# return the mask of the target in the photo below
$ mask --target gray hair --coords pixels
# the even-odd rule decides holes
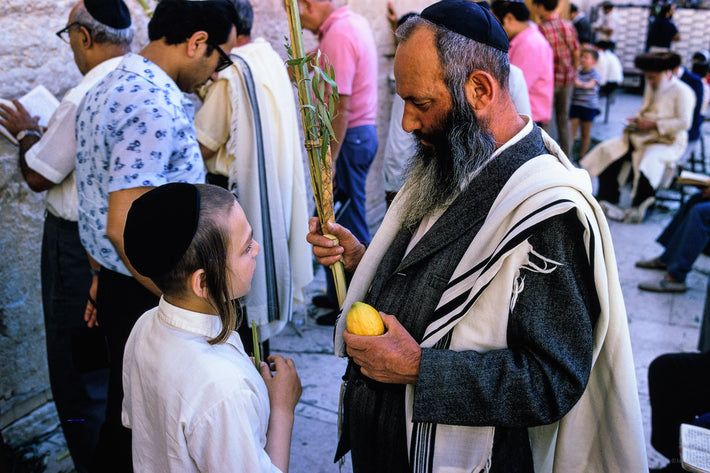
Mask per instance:
[[[122,29],[118,29],[107,26],[94,19],[86,9],[82,1],[77,8],[74,15],[73,20],[84,26],[90,30],[92,36],[97,43],[108,43],[120,45],[130,45],[133,39],[134,34],[134,30],[132,26]]]
[[[396,30],[396,37],[399,42],[406,41],[418,27],[423,26],[430,28],[435,33],[435,43],[441,65],[444,71],[444,80],[451,94],[454,101],[465,100],[464,86],[470,74],[476,70],[481,70],[487,72],[497,80],[502,89],[508,91],[509,61],[508,54],[491,46],[478,42],[430,22],[418,15],[410,18]]]
[[[435,42],[440,62],[444,71],[444,81],[452,99],[452,107],[434,130],[425,135],[419,129],[413,132],[418,139],[417,150],[408,167],[407,178],[417,189],[406,202],[403,211],[403,224],[409,228],[415,228],[423,218],[439,208],[443,208],[457,196],[486,165],[495,148],[495,140],[492,135],[488,121],[477,117],[466,96],[465,85],[471,73],[477,70],[483,70],[495,78],[503,90],[507,91],[509,65],[507,53],[439,27],[418,16],[409,19],[397,29],[396,36],[399,41],[405,41],[419,25],[431,28],[435,34]],[[420,135],[429,142],[430,146],[422,145]]]

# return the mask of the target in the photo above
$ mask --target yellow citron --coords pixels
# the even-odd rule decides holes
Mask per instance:
[[[368,336],[373,336],[382,335],[385,330],[382,319],[378,311],[368,304],[361,302],[355,302],[348,311],[346,317],[346,327],[349,332],[357,335]]]

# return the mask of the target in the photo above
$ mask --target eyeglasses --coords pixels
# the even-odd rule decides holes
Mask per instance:
[[[233,62],[229,56],[217,45],[208,41],[207,43],[212,47],[216,49],[220,57],[220,59],[215,69],[215,73],[221,71],[225,69],[233,64]]]
[[[77,26],[82,26],[87,29],[90,34],[91,32],[90,28],[78,22],[72,22],[61,30],[56,32],[56,34],[64,43],[70,44],[69,36],[69,32],[70,28]]]

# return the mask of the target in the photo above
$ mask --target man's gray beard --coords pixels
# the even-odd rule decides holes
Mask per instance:
[[[471,174],[491,156],[495,149],[495,141],[487,125],[477,119],[471,109],[460,111],[452,110],[447,116],[439,130],[433,135],[424,137],[433,147],[424,146],[418,139],[416,152],[407,167],[407,181],[411,188],[403,209],[403,225],[414,230],[423,219],[451,202],[455,196],[466,188]]]

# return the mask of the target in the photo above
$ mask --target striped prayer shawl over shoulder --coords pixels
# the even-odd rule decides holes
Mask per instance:
[[[550,138],[543,132],[546,148],[553,154],[539,156],[528,161],[516,171],[495,200],[484,224],[457,266],[438,304],[435,320],[426,330],[421,346],[483,352],[506,347],[506,332],[509,312],[520,289],[520,269],[547,272],[554,271],[557,263],[537,254],[527,239],[541,222],[574,209],[584,229],[583,242],[592,268],[601,311],[594,330],[593,363],[588,384],[580,400],[561,420],[553,424],[529,429],[535,471],[548,473],[641,472],[647,471],[645,445],[627,322],[609,230],[600,208],[592,196],[589,175],[573,166]],[[473,427],[437,424],[411,424],[414,395],[413,386],[408,386],[405,402],[411,465],[414,472],[476,472],[489,469],[495,427]],[[378,263],[399,227],[401,216],[397,206],[410,190],[405,187],[394,203],[358,268],[343,307],[344,314],[354,301],[361,300],[370,284]],[[345,322],[342,317],[335,329],[335,355],[345,356],[342,334]]]

